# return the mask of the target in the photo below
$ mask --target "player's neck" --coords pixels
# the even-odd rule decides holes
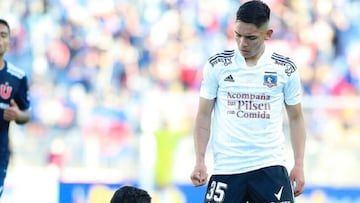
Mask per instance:
[[[265,46],[262,46],[261,51],[260,49],[259,53],[254,56],[250,58],[247,58],[245,59],[247,66],[251,67],[252,66],[256,66],[259,60],[263,54],[265,50]]]
[[[0,70],[4,69],[5,65],[5,60],[2,58],[0,58]]]

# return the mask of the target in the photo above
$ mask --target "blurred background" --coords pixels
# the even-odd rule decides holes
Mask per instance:
[[[115,189],[124,184],[142,187],[151,193],[154,203],[196,203],[201,202],[205,187],[193,188],[189,178],[194,162],[192,135],[193,122],[197,107],[199,83],[202,68],[208,57],[223,49],[236,48],[233,38],[233,25],[236,11],[242,1],[234,0],[67,0],[1,0],[0,5],[0,17],[8,20],[12,29],[12,46],[5,58],[25,70],[29,77],[33,120],[25,126],[11,125],[11,134],[13,157],[10,165],[4,194],[1,201],[5,203],[33,202],[42,203],[101,203],[109,201]],[[272,9],[271,22],[275,32],[268,44],[279,52],[291,57],[300,71],[304,92],[304,108],[308,138],[305,161],[307,186],[304,194],[296,200],[300,203],[360,203],[360,22],[360,0],[266,0]],[[208,160],[209,170],[211,174],[211,157],[209,153]],[[289,147],[289,159],[293,155]]]

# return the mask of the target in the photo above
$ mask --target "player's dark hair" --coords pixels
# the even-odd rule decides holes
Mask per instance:
[[[236,14],[236,21],[241,21],[245,23],[249,23],[253,24],[258,28],[260,27],[269,21],[270,17],[270,9],[267,4],[259,0],[253,0],[245,3],[240,6]]]
[[[134,187],[130,186],[123,186],[115,191],[111,200],[110,203],[149,203],[151,202],[151,198],[148,192],[139,188]]]
[[[0,24],[5,25],[8,29],[10,33],[10,27],[7,21],[3,19],[0,19]]]

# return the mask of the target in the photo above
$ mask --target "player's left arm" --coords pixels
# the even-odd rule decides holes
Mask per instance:
[[[290,179],[295,185],[294,191],[294,195],[297,196],[303,193],[304,189],[305,182],[304,171],[304,156],[305,148],[306,134],[303,114],[302,110],[301,103],[294,105],[286,105],[286,108],[289,120],[290,133],[290,137],[294,155],[294,166],[290,173]]]

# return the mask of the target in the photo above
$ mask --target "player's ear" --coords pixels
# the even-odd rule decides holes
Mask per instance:
[[[273,33],[273,30],[272,29],[268,29],[266,32],[265,40],[269,40],[271,37]]]

